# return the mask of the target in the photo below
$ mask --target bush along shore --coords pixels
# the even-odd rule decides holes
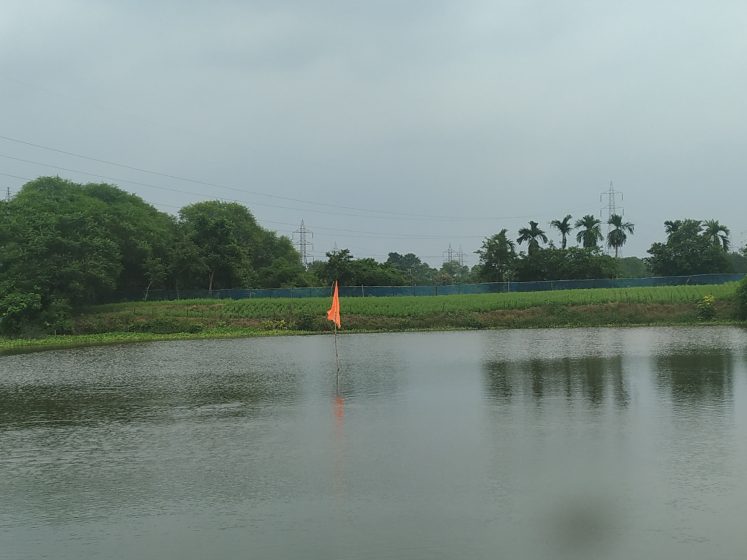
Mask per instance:
[[[449,296],[350,298],[342,300],[343,332],[386,332],[424,330],[573,327],[717,324],[739,324],[747,318],[747,281],[716,286],[689,286],[582,290]],[[216,300],[207,299],[164,302],[135,302],[102,305],[86,308],[70,320],[64,333],[36,338],[0,338],[0,354],[84,346],[163,340],[264,336],[288,334],[328,333],[332,331],[325,312],[330,303],[327,298],[279,299]]]

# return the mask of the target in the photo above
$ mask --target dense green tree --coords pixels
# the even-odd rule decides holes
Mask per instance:
[[[676,232],[683,224],[683,220],[668,220],[664,222],[665,232],[668,236]]]
[[[371,258],[355,259],[347,248],[326,253],[327,262],[313,264],[311,268],[323,284],[330,284],[336,280],[342,285],[353,286],[374,286],[403,285],[409,283],[408,277],[400,270],[388,263],[380,263]]]
[[[548,238],[544,231],[538,227],[538,223],[534,221],[530,221],[528,228],[522,228],[518,230],[519,236],[516,243],[521,244],[524,242],[528,242],[528,254],[532,255],[540,249],[540,241],[547,244]]]
[[[385,264],[400,272],[406,280],[408,284],[420,285],[433,283],[435,275],[437,271],[430,267],[427,263],[423,263],[419,257],[412,253],[402,255],[396,252],[389,252],[387,260]]]
[[[730,243],[729,238],[730,232],[729,228],[721,224],[718,220],[712,219],[703,221],[703,235],[714,244],[722,248],[726,252],[728,252]]]
[[[651,272],[645,260],[637,257],[622,257],[617,260],[619,277],[624,278],[639,278],[651,276]]]
[[[513,242],[507,237],[507,229],[504,228],[498,233],[484,240],[481,248],[475,252],[479,255],[479,264],[477,269],[477,273],[480,279],[487,282],[502,282],[510,280],[516,258],[515,247]]]
[[[137,196],[123,191],[115,186],[107,184],[87,184],[81,186],[83,193],[91,198],[103,202],[98,220],[108,233],[110,239],[117,245],[120,257],[121,271],[116,284],[116,291],[132,294],[142,294],[153,288],[164,287],[167,277],[168,264],[175,239],[176,227],[174,218],[157,210]]]
[[[352,261],[353,281],[354,285],[371,286],[392,286],[403,285],[408,283],[403,273],[388,265],[380,263],[372,258],[363,258]]]
[[[187,206],[180,211],[180,221],[190,240],[198,250],[200,261],[204,263],[207,273],[200,287],[210,290],[229,288],[250,287],[255,275],[249,257],[250,229],[254,227],[253,218],[245,210],[243,206],[233,203],[210,201]]]
[[[7,205],[5,218],[0,227],[0,259],[3,269],[3,282],[13,285],[12,291],[41,294],[43,307],[51,297],[62,298],[74,304],[93,303],[113,292],[122,269],[120,249],[107,227],[106,204],[87,195],[81,186],[56,177],[43,177],[26,184]]]
[[[571,247],[565,250],[553,248],[542,249],[517,261],[515,267],[515,280],[523,281],[559,280],[612,278],[617,276],[617,263],[613,257],[603,254],[599,248],[588,249]]]
[[[341,285],[353,285],[354,275],[352,264],[354,258],[348,249],[334,250],[326,253],[327,262],[318,268],[318,272],[321,281],[326,285],[331,285],[334,281],[338,281]]]
[[[57,332],[66,330],[66,319],[72,306],[98,302],[110,296],[115,290],[122,270],[120,249],[107,227],[106,203],[89,196],[81,186],[55,177],[43,177],[26,184],[14,198],[3,206],[3,218],[0,222],[0,317],[3,317],[2,330],[7,333],[36,329]]]
[[[472,282],[474,279],[469,268],[456,261],[446,261],[439,270],[436,276],[436,284],[446,285],[461,284]]]
[[[734,272],[741,273],[747,273],[747,255],[744,250],[741,252],[730,252],[727,256],[731,268]]]
[[[255,284],[259,288],[289,287],[303,285],[308,285],[308,276],[302,263],[300,255],[288,237],[279,236],[273,232],[260,229],[256,237],[256,243],[254,250],[250,250],[250,258],[256,271]]]
[[[579,229],[576,238],[579,243],[581,243],[583,248],[589,249],[598,247],[598,242],[604,239],[600,227],[601,221],[592,215],[586,215],[575,222],[575,228]]]
[[[617,258],[620,250],[627,240],[627,234],[634,234],[634,224],[629,222],[623,222],[622,216],[617,214],[612,214],[607,222],[612,227],[607,236],[607,247],[615,249],[615,258]]]
[[[572,217],[569,213],[561,220],[554,220],[549,224],[558,230],[561,235],[561,247],[564,251],[567,246],[567,237],[573,229],[573,226],[571,222]]]
[[[177,221],[136,197],[108,184],[78,184],[55,177],[43,177],[26,184],[13,199],[0,205],[0,328],[5,332],[40,330],[61,332],[70,326],[67,317],[74,307],[135,295],[146,298],[154,288],[173,286],[178,289],[238,287],[248,286],[267,287],[308,283],[308,277],[290,240],[259,227],[250,212],[242,205],[217,202],[199,203],[183,208]]]
[[[665,226],[668,236],[666,243],[655,242],[647,252],[651,255],[647,261],[654,275],[661,276],[672,276],[726,272],[730,271],[730,265],[725,252],[720,245],[715,245],[711,239],[703,235],[703,228],[701,220],[685,219],[672,222],[665,222]]]
[[[281,237],[260,227],[249,210],[241,204],[216,201],[208,201],[190,205],[181,209],[179,213],[179,228],[182,238],[180,242],[180,264],[177,268],[183,273],[190,273],[187,278],[181,277],[182,287],[215,289],[249,287],[276,287],[276,282],[286,285],[294,285],[305,273],[298,253],[286,237]],[[194,259],[193,264],[184,261],[192,255]],[[202,277],[198,279],[193,275],[202,272]]]
[[[742,320],[747,321],[747,276],[740,281],[740,282],[737,288],[736,298],[737,300],[737,316]]]

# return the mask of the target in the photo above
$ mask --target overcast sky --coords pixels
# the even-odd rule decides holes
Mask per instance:
[[[516,1],[492,0],[430,1],[136,1],[4,0],[0,15],[0,184],[16,192],[28,178],[57,174],[77,182],[111,182],[170,213],[198,200],[221,199],[246,203],[263,226],[290,236],[302,220],[314,234],[314,255],[321,256],[335,246],[385,261],[388,251],[413,252],[437,266],[450,244],[472,266],[482,239],[506,227],[512,234],[533,218],[557,241],[549,222],[567,215],[601,214],[600,194],[613,182],[626,219],[637,227],[623,254],[643,257],[652,242],[664,240],[663,220],[682,218],[715,218],[731,228],[734,246],[747,242],[747,3],[740,1]]]

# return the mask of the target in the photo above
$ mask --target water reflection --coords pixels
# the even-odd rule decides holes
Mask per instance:
[[[486,392],[492,400],[502,403],[509,403],[514,399],[528,398],[540,405],[545,398],[554,398],[562,396],[570,402],[576,400],[579,395],[592,407],[598,407],[604,403],[606,394],[611,394],[617,407],[626,407],[629,403],[630,397],[624,374],[622,355],[607,357],[565,358],[553,359],[534,359],[523,361],[508,361],[496,360],[485,362],[483,366]]]
[[[606,329],[605,330],[446,333],[346,336],[339,339],[342,373],[339,393],[335,393],[334,351],[329,337],[197,342],[19,356],[0,360],[0,550],[5,558],[233,558],[250,555],[263,558],[606,558],[739,558],[745,549],[741,523],[747,514],[747,363],[744,359],[747,333],[739,330]]]
[[[278,372],[273,375],[247,371],[209,376],[184,375],[177,378],[132,377],[124,383],[102,387],[95,383],[79,383],[72,385],[0,385],[0,430],[31,424],[52,423],[57,425],[72,424],[88,424],[100,422],[129,422],[160,417],[172,417],[180,408],[199,409],[206,414],[229,415],[241,415],[257,413],[261,404],[290,404],[298,398],[299,384],[294,374]]]
[[[657,384],[661,390],[670,390],[674,403],[699,402],[721,404],[727,401],[731,401],[733,391],[735,362],[733,354],[708,348],[697,348],[687,351],[682,351],[675,353],[661,353],[653,358]]]

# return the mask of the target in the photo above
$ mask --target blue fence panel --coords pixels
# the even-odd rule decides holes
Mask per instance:
[[[341,286],[339,292],[341,297],[425,296],[540,291],[603,288],[647,287],[690,285],[713,285],[738,281],[745,277],[744,273],[712,274],[686,276],[608,279],[570,280],[443,285],[385,286]],[[331,287],[300,287],[296,288],[207,290],[150,290],[148,300],[167,300],[213,298],[220,299],[330,297]],[[118,294],[118,301],[136,300],[144,298],[142,294]]]

